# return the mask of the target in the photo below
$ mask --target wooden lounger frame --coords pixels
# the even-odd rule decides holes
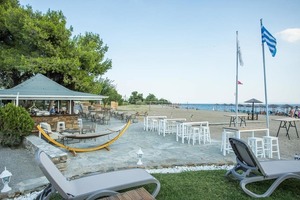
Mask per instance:
[[[50,142],[59,147],[64,148],[68,150],[74,154],[76,154],[76,152],[89,152],[99,150],[104,148],[108,150],[109,150],[108,147],[123,135],[128,128],[130,124],[130,121],[128,121],[126,125],[120,131],[117,136],[116,136],[110,140],[100,145],[94,147],[86,148],[79,148],[67,146],[57,141],[52,138],[42,129],[40,125],[37,126],[38,129],[45,138]],[[108,133],[104,134],[92,134],[90,138],[89,135],[83,135],[79,137],[81,138],[75,138],[78,139],[87,139],[104,136],[104,135],[108,135]],[[73,136],[63,136],[69,138]]]

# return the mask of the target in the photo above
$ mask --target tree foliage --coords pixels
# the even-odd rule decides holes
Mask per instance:
[[[136,92],[138,91],[133,91],[131,94],[131,95],[128,100],[129,103],[132,104],[139,104],[144,101],[143,96],[143,94]]]
[[[131,94],[131,95],[128,100],[129,103],[132,104],[142,104],[140,103],[149,104],[171,104],[171,102],[167,100],[162,98],[158,99],[155,95],[150,93],[144,100],[143,95],[142,93],[138,93],[137,91],[133,91]]]
[[[24,7],[20,5],[18,0],[0,0],[0,88],[10,88],[15,86],[26,80],[37,73],[41,73],[60,84],[70,89],[80,91],[109,96],[109,98],[103,100],[106,105],[111,101],[117,101],[121,105],[123,101],[122,96],[117,92],[116,88],[109,79],[102,80],[101,77],[112,67],[112,63],[110,59],[104,58],[109,48],[104,43],[98,34],[88,33],[72,36],[73,27],[66,28],[67,21],[65,17],[61,11],[54,11],[48,10],[45,14],[34,10],[29,6]],[[158,100],[153,94],[149,94],[144,100],[143,94],[133,91],[128,101],[132,104],[139,104],[145,102],[153,102]]]
[[[70,89],[99,94],[102,84],[96,80],[113,66],[111,60],[105,58],[105,54],[108,50],[108,46],[104,44],[102,40],[98,34],[88,33],[72,37],[72,27],[66,28],[66,19],[61,11],[53,11],[49,10],[44,14],[37,11],[34,12],[30,6],[24,7],[20,6],[18,0],[1,0],[0,11],[0,87],[10,88],[27,79],[37,73],[41,73]]]
[[[101,94],[105,96],[108,96],[108,98],[103,99],[104,106],[108,104],[112,101],[114,101],[118,102],[119,105],[122,105],[123,101],[122,96],[119,94],[118,93],[115,87],[115,85],[113,85],[113,81],[110,80],[106,78],[107,79],[100,80],[102,87]]]
[[[158,100],[155,95],[150,93],[145,99],[145,100],[147,104],[156,103]]]

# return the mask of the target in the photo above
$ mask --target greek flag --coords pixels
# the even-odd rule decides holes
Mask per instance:
[[[268,31],[264,26],[261,27],[262,43],[266,42],[266,44],[267,44],[272,55],[274,57],[276,53],[276,40]]]

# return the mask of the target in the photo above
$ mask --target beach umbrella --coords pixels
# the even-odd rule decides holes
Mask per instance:
[[[254,117],[254,104],[257,103],[262,103],[262,102],[254,98],[250,99],[244,102],[247,103],[252,103],[252,120]]]

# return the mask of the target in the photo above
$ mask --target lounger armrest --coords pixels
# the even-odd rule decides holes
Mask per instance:
[[[255,182],[264,181],[269,179],[261,176],[248,178],[241,181],[240,184],[241,187],[245,193],[252,197],[257,198],[262,198],[269,197],[280,184],[284,181],[288,179],[294,178],[295,179],[300,179],[300,175],[295,173],[285,173],[287,174],[283,174],[277,177],[276,179],[268,189],[262,194],[258,194],[249,190],[246,186],[248,184],[254,183]],[[273,179],[271,177],[270,180]]]
[[[93,194],[86,198],[86,200],[92,200],[102,197],[107,196],[111,196],[117,194],[118,194],[118,192],[110,190],[98,190],[100,191],[95,191]]]

